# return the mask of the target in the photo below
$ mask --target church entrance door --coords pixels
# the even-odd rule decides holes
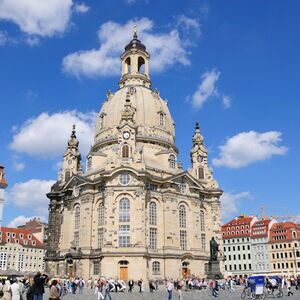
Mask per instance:
[[[126,266],[120,266],[120,280],[122,280],[127,281],[128,279],[128,267]]]

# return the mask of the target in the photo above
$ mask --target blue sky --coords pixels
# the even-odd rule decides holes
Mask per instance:
[[[119,54],[130,39],[133,24],[137,24],[140,38],[146,45],[151,55],[151,76],[153,88],[158,88],[162,97],[168,99],[169,107],[176,124],[176,142],[180,152],[179,159],[185,167],[189,167],[189,154],[195,121],[199,121],[209,153],[209,160],[215,176],[224,192],[223,203],[223,221],[239,213],[260,214],[260,205],[265,205],[268,215],[300,215],[297,191],[300,182],[298,172],[300,165],[299,153],[300,81],[300,34],[299,1],[219,1],[207,1],[193,0],[186,1],[114,0],[77,1],[73,0],[48,1],[37,7],[34,0],[28,0],[20,2],[5,0],[0,2],[0,97],[1,101],[0,154],[0,163],[5,166],[8,183],[3,221],[4,225],[18,225],[31,216],[47,217],[47,199],[44,195],[57,176],[60,161],[73,123],[77,124],[81,150],[84,155],[92,142],[94,119],[99,110],[108,90],[116,90],[120,74]]]

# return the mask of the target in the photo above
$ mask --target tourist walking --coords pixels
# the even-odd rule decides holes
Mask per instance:
[[[103,285],[104,285],[102,281],[99,279],[95,288],[95,294],[97,294],[97,300],[102,300],[104,299],[103,292]]]
[[[105,291],[105,295],[104,300],[108,299],[111,300],[112,300],[112,298],[110,294],[111,289],[114,287],[112,283],[109,281],[107,281],[106,284]]]
[[[51,300],[58,300],[60,299],[59,294],[59,289],[57,288],[57,284],[58,284],[57,280],[53,279],[55,280],[52,280],[49,293],[50,293],[49,298]]]
[[[129,286],[128,292],[132,293],[132,290],[134,286],[134,282],[131,278],[128,282],[128,288]]]
[[[168,280],[167,283],[166,287],[168,295],[168,300],[172,300],[173,299],[173,295],[174,285],[172,281],[173,280]]]
[[[4,285],[3,288],[3,293],[4,293],[3,297],[7,300],[11,300],[12,296],[11,291],[11,285],[9,280],[6,280]]]
[[[219,291],[219,289],[218,276],[216,276],[214,282],[213,280],[212,295],[214,297],[218,297]]]
[[[12,300],[20,300],[20,287],[18,283],[18,281],[16,278],[11,286]]]
[[[181,280],[179,280],[177,284],[177,288],[179,296],[179,300],[182,300],[182,291],[184,284],[185,283]]]
[[[288,294],[288,296],[293,295],[293,292],[291,290],[291,280],[289,277],[286,281],[286,285]]]
[[[143,286],[143,281],[141,278],[138,282],[139,290],[140,293],[142,293],[144,289]]]

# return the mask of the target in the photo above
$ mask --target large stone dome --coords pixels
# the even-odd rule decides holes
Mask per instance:
[[[173,144],[174,142],[174,123],[168,108],[167,101],[162,99],[157,90],[153,91],[149,88],[137,85],[131,85],[120,88],[115,94],[109,93],[107,98],[102,107],[96,122],[95,139],[96,143],[106,139],[110,136],[117,132],[117,129],[121,122],[123,112],[126,106],[130,106],[133,113],[133,123],[137,128],[138,134],[145,136],[158,138]]]

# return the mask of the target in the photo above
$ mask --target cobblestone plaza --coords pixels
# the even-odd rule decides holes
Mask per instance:
[[[133,293],[123,292],[115,293],[111,293],[112,299],[115,300],[136,300],[140,299],[159,300],[168,299],[166,290],[163,285],[159,287],[159,290],[152,293],[149,292],[147,287],[145,288],[145,292],[141,293],[138,292],[138,288],[136,285]],[[182,291],[182,299],[185,300],[213,299],[211,292],[208,288],[207,290],[202,290]],[[96,300],[97,298],[95,294],[93,289],[85,289],[82,295],[77,294],[73,295],[70,294],[63,297],[64,300],[82,300],[80,299],[89,300]],[[234,293],[230,293],[229,291],[225,290],[220,291],[218,299],[230,300],[241,299],[242,287],[238,287]],[[294,295],[288,297],[286,291],[282,299],[300,299],[300,291],[293,290]],[[179,299],[179,295],[176,289],[173,293],[173,300]],[[43,298],[48,299],[48,290]],[[268,300],[269,299],[273,299],[271,296]]]

